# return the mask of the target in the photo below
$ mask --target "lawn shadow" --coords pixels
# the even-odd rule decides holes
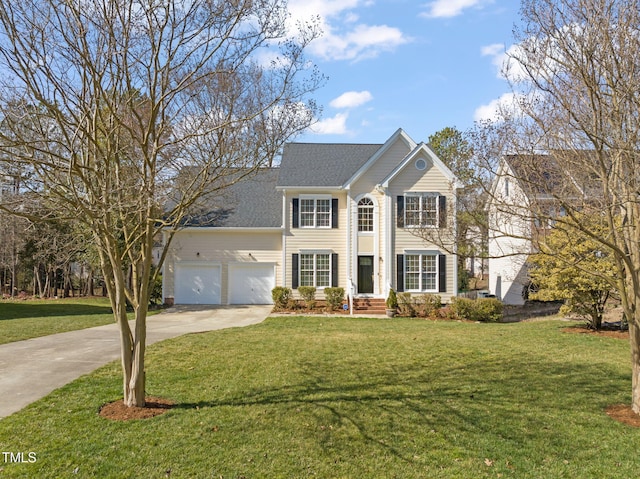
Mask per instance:
[[[181,403],[177,403],[173,408],[182,410],[227,407],[246,407],[288,404],[292,410],[321,417],[323,410],[331,415],[337,424],[349,424],[356,428],[362,439],[409,463],[419,462],[410,454],[388,440],[389,427],[408,441],[417,434],[437,433],[452,447],[460,447],[459,437],[479,437],[495,435],[515,449],[525,448],[540,428],[549,428],[548,438],[550,447],[560,447],[568,439],[554,428],[566,418],[567,408],[594,409],[606,417],[604,406],[616,401],[626,386],[630,390],[630,378],[611,367],[595,364],[571,364],[550,361],[546,358],[529,357],[522,364],[512,365],[474,358],[469,364],[450,368],[446,373],[430,371],[427,365],[409,364],[380,370],[361,379],[351,378],[337,382],[331,368],[322,368],[315,364],[300,364],[305,380],[296,384],[273,388],[258,388],[246,391],[240,396]],[[589,428],[589,414],[569,420],[586,422],[581,427]],[[478,448],[477,444],[464,444],[471,449]]]
[[[62,302],[53,304],[48,302],[27,301],[25,302],[0,302],[0,320],[8,320],[41,317],[72,316],[84,316],[104,314],[111,314],[111,307],[88,304],[83,304]]]

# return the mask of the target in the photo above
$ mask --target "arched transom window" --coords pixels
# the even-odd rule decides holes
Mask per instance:
[[[358,232],[373,232],[374,209],[374,205],[373,201],[369,198],[364,197],[358,203]]]

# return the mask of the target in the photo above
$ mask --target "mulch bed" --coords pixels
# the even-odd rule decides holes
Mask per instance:
[[[582,326],[574,326],[563,328],[563,331],[569,333],[587,334],[604,337],[610,337],[618,339],[629,339],[629,334],[628,330],[620,331],[622,330],[601,329],[603,330],[593,330],[581,325]]]
[[[628,425],[634,427],[640,427],[640,415],[636,414],[632,409],[630,405],[621,404],[609,406],[606,410],[606,413],[613,419],[617,421]]]
[[[145,397],[145,407],[126,407],[122,399],[104,405],[100,408],[99,415],[110,420],[123,421],[139,419],[148,419],[165,413],[174,406],[174,402],[167,399],[156,397]]]

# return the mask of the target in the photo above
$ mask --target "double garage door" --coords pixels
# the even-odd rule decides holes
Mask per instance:
[[[200,264],[177,264],[175,278],[175,304],[222,304],[222,267],[218,264],[206,265]],[[228,304],[272,304],[271,291],[275,286],[275,269],[273,264],[247,263],[229,264],[228,271]]]

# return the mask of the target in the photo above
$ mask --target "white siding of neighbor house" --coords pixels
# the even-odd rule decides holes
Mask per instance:
[[[395,285],[396,279],[396,255],[403,254],[407,251],[438,251],[442,254],[447,255],[446,275],[447,279],[447,293],[438,293],[444,302],[448,302],[456,293],[457,288],[456,279],[456,256],[439,245],[429,242],[404,228],[397,228],[397,197],[409,192],[429,192],[438,193],[447,197],[447,231],[453,244],[453,231],[455,204],[451,182],[426,154],[418,156],[407,164],[390,183],[388,193],[391,197],[393,220],[392,224],[395,229],[395,243],[392,248],[393,256],[392,281]],[[426,160],[427,168],[423,172],[415,168],[415,160],[419,158]],[[448,249],[454,248],[451,243]]]
[[[206,264],[220,264],[221,268],[222,287],[221,292],[222,304],[228,304],[229,293],[228,288],[228,276],[229,264],[247,262],[269,263],[275,265],[276,285],[280,285],[282,261],[282,232],[278,230],[259,231],[253,230],[242,231],[217,228],[192,228],[178,232],[173,239],[165,265],[164,284],[164,298],[174,298],[175,287],[174,283],[176,263],[181,261],[188,262],[193,265],[199,262]]]
[[[489,290],[506,304],[518,305],[525,304],[521,293],[528,280],[526,262],[531,251],[531,242],[527,239],[530,235],[530,223],[526,219],[528,215],[526,211],[527,200],[525,194],[513,178],[498,175],[494,189],[493,200],[489,207],[489,218],[490,222],[488,248],[489,258]],[[499,209],[495,203],[499,203]]]
[[[286,190],[285,199],[285,241],[286,245],[285,260],[286,264],[285,271],[285,286],[290,288],[292,284],[292,254],[298,254],[302,251],[308,251],[323,250],[338,255],[338,287],[343,287],[347,294],[346,274],[348,261],[346,248],[347,234],[347,195],[345,191],[334,192],[305,190],[301,191]],[[292,198],[298,198],[302,195],[317,195],[331,194],[332,198],[338,198],[338,228],[292,228]],[[324,292],[320,288],[316,293],[317,299],[324,299]],[[295,298],[299,297],[296,289],[293,293]]]

